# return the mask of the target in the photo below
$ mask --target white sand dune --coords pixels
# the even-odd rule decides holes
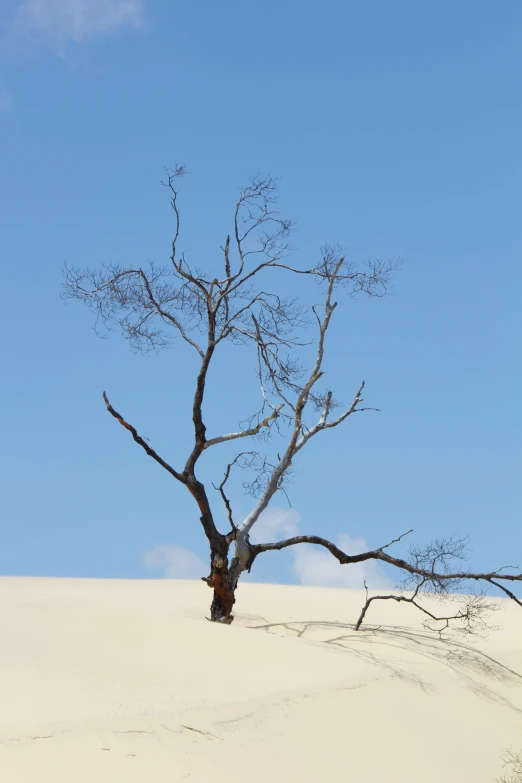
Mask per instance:
[[[206,622],[205,615],[211,594],[203,582],[1,578],[0,589],[0,783],[173,783],[184,780],[224,782],[297,781],[416,783],[490,783],[501,774],[501,754],[506,747],[522,748],[522,611],[505,601],[494,622],[504,627],[483,640],[471,637],[445,642],[422,630],[420,618],[411,607],[384,601],[370,611],[366,631],[352,630],[363,598],[362,591],[249,584],[240,586],[235,624],[227,627]]]

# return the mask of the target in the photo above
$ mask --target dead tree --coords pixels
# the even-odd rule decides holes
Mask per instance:
[[[95,314],[97,325],[117,325],[135,350],[160,349],[171,344],[174,337],[181,338],[199,358],[191,413],[195,437],[184,466],[175,470],[112,405],[104,391],[103,396],[107,410],[132,436],[135,442],[194,497],[210,550],[210,573],[202,579],[212,588],[211,620],[230,624],[238,580],[262,553],[306,543],[325,547],[343,566],[373,560],[393,566],[416,581],[414,601],[427,589],[442,593],[464,581],[493,585],[521,604],[506,584],[522,580],[520,570],[502,569],[482,574],[448,569],[445,542],[411,553],[408,559],[395,558],[385,551],[403,536],[379,548],[350,556],[326,539],[312,535],[297,536],[275,543],[251,544],[249,533],[278,491],[285,491],[284,484],[300,451],[322,432],[338,427],[354,414],[370,409],[362,406],[364,382],[359,385],[351,404],[343,409],[329,388],[321,387],[327,333],[337,304],[336,294],[385,296],[397,264],[378,260],[359,267],[348,261],[338,246],[324,246],[318,265],[308,269],[287,262],[293,224],[279,215],[276,203],[276,182],[270,177],[256,176],[240,191],[232,221],[233,230],[222,245],[220,267],[207,271],[193,267],[177,248],[180,229],[177,183],[184,173],[183,166],[167,172],[167,186],[175,221],[169,264],[159,267],[108,265],[99,270],[64,268],[63,296],[84,302]],[[256,364],[261,394],[261,407],[241,429],[208,437],[204,413],[208,371],[216,353],[226,342],[251,347]],[[218,530],[205,485],[197,477],[198,462],[207,450],[232,441],[244,441],[263,435],[270,437],[274,430],[286,443],[273,462],[256,451],[240,452],[227,467],[218,489],[226,508],[231,529],[226,533]],[[243,465],[255,470],[255,478],[247,487],[256,500],[248,516],[236,525],[225,487],[232,468]],[[296,274],[315,281],[322,294],[322,305],[305,309],[296,298],[274,291],[274,279]],[[315,329],[315,357],[308,368],[298,358],[307,329]],[[359,626],[371,602],[371,598],[363,610]]]

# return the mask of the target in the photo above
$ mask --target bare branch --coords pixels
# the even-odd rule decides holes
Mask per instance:
[[[233,461],[227,465],[227,466],[223,480],[219,486],[217,487],[213,485],[220,493],[226,508],[231,529],[233,535],[229,537],[230,541],[234,539],[237,528],[233,520],[233,515],[230,502],[224,491],[224,487],[229,478],[231,469],[241,455],[237,455]]]
[[[488,577],[486,581],[498,588],[506,594],[511,600],[515,601],[518,605],[522,607],[522,601],[517,598],[514,593],[507,588],[503,585],[498,583],[494,578]],[[499,569],[499,573],[500,571],[503,569]]]
[[[309,535],[296,536],[277,542],[251,545],[251,555],[250,568],[255,559],[260,553],[268,551],[278,551],[288,547],[303,543],[316,544],[322,546],[330,551],[333,556],[342,564],[353,562],[361,562],[360,559],[351,560],[351,558],[356,558],[371,559],[363,556],[347,556],[341,549],[331,542],[319,536]]]
[[[201,319],[200,294],[186,285],[169,280],[169,273],[163,268],[158,268],[151,264],[147,273],[141,268],[123,268],[117,265],[106,266],[101,272],[64,267],[64,297],[84,302],[96,316],[96,324],[101,323],[108,331],[114,321],[120,328],[123,336],[127,338],[135,350],[166,348],[170,342],[165,326],[174,327],[183,339],[202,355],[202,350],[196,341],[190,337],[182,321],[184,319],[190,324]],[[159,329],[154,323],[161,324]]]
[[[484,595],[477,595],[465,596],[460,606],[453,614],[441,615],[435,615],[419,602],[419,594],[425,580],[420,581],[412,595],[408,596],[401,594],[376,595],[369,597],[367,585],[365,579],[366,600],[355,626],[355,631],[359,631],[370,606],[374,601],[381,601],[392,600],[398,603],[409,603],[429,618],[423,624],[426,629],[441,634],[451,628],[462,633],[478,635],[490,628],[485,619],[497,608],[492,602],[485,600]],[[438,623],[434,627],[433,623]]]
[[[124,427],[131,433],[134,440],[136,442],[144,449],[147,454],[151,457],[175,478],[182,483],[186,483],[185,477],[174,469],[158,455],[156,451],[150,447],[148,443],[139,435],[134,427],[123,419],[121,415],[115,411],[111,405],[105,392],[103,392],[103,396],[107,409],[112,416],[118,420],[120,424]]]
[[[502,583],[506,582],[515,583],[522,582],[522,573],[508,574],[501,569],[493,572],[452,571],[448,562],[451,558],[463,559],[466,538],[452,537],[433,542],[423,550],[410,549],[410,561],[388,555],[384,549],[399,541],[411,531],[407,532],[382,547],[355,555],[348,555],[330,541],[318,536],[296,536],[279,542],[251,545],[250,552],[249,571],[257,555],[266,551],[279,550],[302,543],[316,544],[325,547],[343,566],[373,560],[386,563],[399,569],[407,576],[406,584],[413,579],[418,594],[420,588],[446,596],[451,588],[458,589],[464,583],[480,583],[486,586],[490,584],[501,589],[511,599],[522,607],[522,602]],[[437,563],[442,566],[442,570],[434,570]]]
[[[210,439],[205,442],[204,446],[205,450],[211,446],[237,439],[257,435],[263,428],[268,426],[279,414],[280,410],[285,407],[281,404],[255,426],[248,429]]]
[[[231,277],[229,281],[241,285],[261,268],[278,260],[289,251],[288,237],[291,233],[293,225],[291,221],[281,218],[274,206],[277,200],[277,185],[276,180],[269,176],[256,175],[250,178],[249,184],[241,189],[234,216],[234,232],[239,260],[239,268],[236,274]],[[241,278],[247,256],[263,254],[267,259],[257,270]],[[245,243],[252,233],[257,230],[257,246],[246,247]]]
[[[194,426],[195,442],[192,451],[187,460],[184,473],[193,474],[196,463],[205,448],[206,440],[206,426],[203,420],[202,408],[204,397],[207,375],[210,364],[215,348],[213,325],[212,321],[209,319],[208,347],[202,361],[196,381],[196,388],[193,400],[192,417]]]
[[[174,186],[175,181],[183,177],[186,173],[186,166],[178,164],[172,170],[166,169],[167,177],[167,181],[160,183],[165,187],[169,188],[172,194],[171,199],[171,205],[175,215],[175,233],[171,245],[172,252],[171,255],[171,260],[174,265],[176,265],[176,244],[179,236],[180,226],[180,215],[177,203],[177,199],[178,193]]]
[[[297,395],[296,403],[290,406],[294,412],[292,430],[287,447],[266,486],[265,491],[254,508],[241,525],[241,535],[247,535],[279,487],[283,476],[288,471],[297,452],[318,432],[338,425],[359,408],[364,381],[361,385],[350,408],[337,420],[329,422],[328,418],[332,405],[332,396],[330,392],[325,396],[323,411],[319,421],[311,428],[306,427],[303,418],[308,402],[320,399],[313,393],[313,388],[323,374],[322,368],[324,356],[325,339],[332,315],[337,305],[332,299],[335,286],[342,277],[342,270],[346,259],[335,255],[335,249],[329,247],[324,250],[321,276],[327,283],[324,306],[324,313],[322,319],[314,309],[318,325],[317,351],[315,362],[306,380],[300,386],[295,379],[299,372],[291,363],[281,362],[278,350],[272,347],[253,315],[260,367],[265,366],[267,376],[276,394],[288,404],[289,400],[286,390],[295,391]],[[261,383],[264,392],[262,371],[260,369]]]
[[[324,429],[336,427],[341,423],[349,416],[354,413],[368,411],[380,412],[380,409],[371,407],[366,407],[362,408],[358,407],[363,400],[361,394],[366,383],[363,380],[351,405],[348,410],[335,420],[330,422],[324,422]]]
[[[394,544],[399,542],[405,537],[414,531],[411,529],[392,540],[388,543],[379,548],[381,551],[387,548],[388,548]]]
[[[242,481],[244,491],[251,497],[256,499],[260,497],[265,493],[267,485],[271,480],[276,467],[267,455],[257,451],[242,453],[239,464],[242,469],[253,471],[253,478],[247,479]],[[276,492],[281,490],[291,506],[284,484],[290,483],[292,472],[289,470],[280,476],[279,482],[276,488]]]

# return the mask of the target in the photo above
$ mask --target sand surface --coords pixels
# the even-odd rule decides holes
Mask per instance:
[[[504,748],[522,749],[522,610],[505,601],[493,621],[503,627],[485,639],[465,638],[443,641],[422,629],[420,617],[411,607],[384,601],[373,609],[365,632],[352,630],[363,599],[362,591],[250,584],[239,587],[236,620],[232,626],[213,625],[205,619],[211,591],[201,582],[48,579],[0,578],[0,782],[5,783],[169,783],[185,780],[235,783],[241,781],[356,783],[491,783],[502,773],[501,756]]]

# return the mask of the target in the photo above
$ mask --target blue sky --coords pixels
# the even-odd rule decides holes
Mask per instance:
[[[58,297],[62,263],[96,266],[104,262],[165,262],[173,223],[165,191],[158,185],[165,167],[184,161],[190,172],[182,187],[183,249],[205,266],[219,261],[219,246],[228,232],[238,186],[252,173],[265,170],[280,178],[281,211],[297,221],[294,262],[313,265],[324,242],[341,242],[354,260],[378,257],[405,259],[392,295],[384,300],[342,301],[332,330],[328,368],[335,393],[349,402],[362,379],[367,382],[366,401],[383,412],[361,415],[314,441],[300,457],[291,490],[292,512],[280,498],[262,530],[320,533],[354,547],[380,545],[411,527],[417,543],[455,531],[470,532],[478,568],[522,560],[521,338],[522,6],[517,2],[349,2],[181,3],[140,0],[14,0],[2,3],[0,64],[1,206],[3,412],[0,574],[130,577],[198,575],[206,544],[191,497],[140,450],[104,409],[101,392],[175,465],[183,464],[190,442],[189,409],[195,365],[183,345],[158,356],[134,356],[117,332],[108,341],[95,338],[90,313]],[[257,394],[246,357],[226,354],[213,377],[206,408],[210,431],[235,429],[238,414]],[[297,559],[289,552],[266,555],[256,563],[255,579],[288,582],[351,584],[352,576],[307,548]],[[216,451],[202,468],[205,480],[219,480],[228,453]],[[237,487],[233,498],[238,516],[250,509]],[[225,520],[216,495],[217,518]]]

